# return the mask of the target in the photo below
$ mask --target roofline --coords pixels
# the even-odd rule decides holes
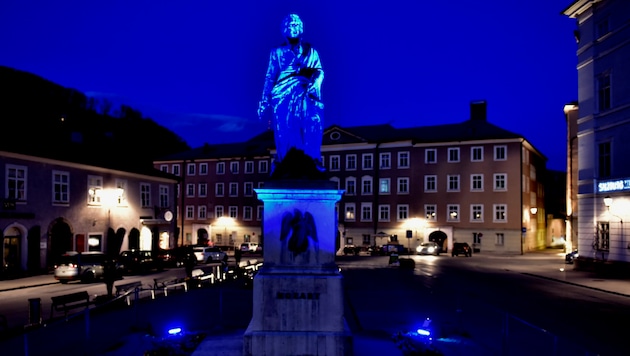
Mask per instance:
[[[564,10],[560,13],[567,16],[571,18],[575,18],[579,16],[596,3],[603,1],[604,0],[577,0],[570,5]]]
[[[174,176],[171,178],[162,177],[157,173],[163,174],[167,174],[156,169],[156,175],[138,173],[109,168],[102,167],[66,161],[47,158],[17,153],[5,151],[0,151],[0,156],[48,164],[54,165],[65,166],[70,168],[74,168],[104,173],[114,173],[131,177],[140,178],[145,178],[149,177],[152,179],[170,183],[177,183],[179,180]]]

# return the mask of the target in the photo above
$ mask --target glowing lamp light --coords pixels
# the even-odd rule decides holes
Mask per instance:
[[[180,327],[176,327],[169,329],[168,332],[169,335],[176,335],[182,332],[182,328]]]
[[[417,333],[420,335],[425,336],[430,336],[431,334],[429,330],[421,329],[417,329]]]
[[[604,205],[609,208],[611,207],[613,200],[610,196],[606,196],[603,200],[604,201]]]

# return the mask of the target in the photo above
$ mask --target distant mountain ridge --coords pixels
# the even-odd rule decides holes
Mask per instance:
[[[4,134],[0,142],[0,150],[127,170],[142,167],[152,167],[152,163],[155,158],[191,149],[187,143],[175,133],[157,123],[151,119],[142,117],[142,113],[127,106],[121,106],[116,112],[110,103],[93,99],[74,89],[64,87],[36,75],[0,65],[0,119],[2,123]]]

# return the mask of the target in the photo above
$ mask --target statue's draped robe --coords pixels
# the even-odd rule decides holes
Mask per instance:
[[[324,74],[319,56],[316,50],[306,43],[302,43],[299,52],[295,53],[288,44],[277,48],[271,51],[263,92],[263,101],[269,103],[273,109],[275,121],[275,143],[277,151],[276,161],[281,162],[291,148],[302,150],[315,161],[319,162],[321,158],[322,128],[323,105],[321,95],[321,86]]]

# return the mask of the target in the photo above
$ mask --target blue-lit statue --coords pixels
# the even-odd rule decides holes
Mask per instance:
[[[283,21],[282,30],[287,42],[271,51],[263,89],[262,99],[257,110],[260,119],[268,108],[272,108],[274,119],[273,123],[275,144],[277,152],[276,161],[277,167],[281,167],[285,163],[282,169],[286,175],[287,170],[297,171],[296,162],[303,167],[312,165],[322,173],[321,155],[323,106],[321,88],[324,74],[318,52],[307,43],[302,41],[303,29],[303,23],[298,15],[290,14]],[[309,163],[304,162],[304,155],[311,159]]]

